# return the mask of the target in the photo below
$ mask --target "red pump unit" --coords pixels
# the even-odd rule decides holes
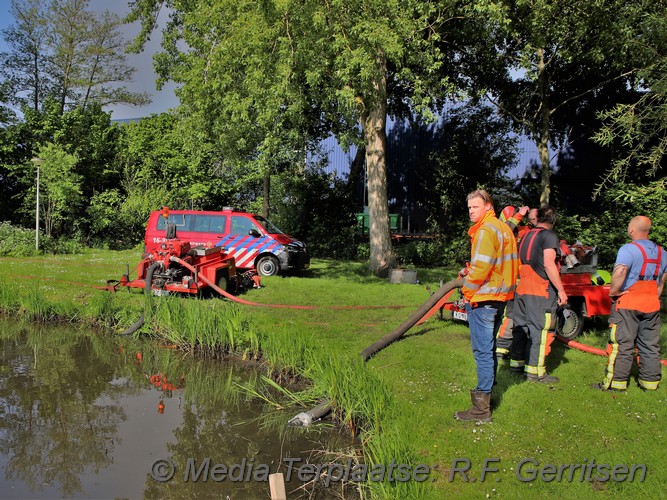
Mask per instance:
[[[240,284],[234,257],[225,253],[220,247],[213,247],[209,248],[202,246],[191,247],[189,242],[180,240],[176,234],[175,225],[168,225],[167,239],[144,256],[138,267],[138,278],[130,281],[127,274],[123,276],[120,282],[120,286],[149,289],[156,295],[165,295],[173,292],[180,293],[198,294],[209,286],[208,283],[215,283],[220,289],[231,292],[236,291]],[[168,220],[168,208],[164,208],[163,216]],[[182,264],[174,259],[184,262],[187,266]]]

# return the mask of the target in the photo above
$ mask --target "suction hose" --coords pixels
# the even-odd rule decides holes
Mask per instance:
[[[457,278],[446,283],[430,296],[426,302],[393,331],[363,350],[360,354],[363,359],[367,360],[376,353],[402,336],[435,306],[441,298],[454,289],[463,286],[463,278]]]
[[[364,361],[368,360],[370,357],[396,340],[404,334],[430,311],[450,291],[463,285],[463,278],[458,278],[445,284],[432,294],[429,299],[406,320],[393,331],[363,350],[360,354]],[[307,412],[300,413],[288,421],[288,425],[305,427],[309,426],[312,422],[320,418],[330,411],[332,406],[330,400],[324,400],[311,410]]]
[[[157,262],[150,265],[147,270],[145,280],[145,292],[146,296],[150,296],[152,292],[152,288],[153,274],[157,269],[162,267],[162,263]],[[145,318],[145,310],[141,315],[139,319],[124,331],[119,334],[122,335],[128,335],[132,334],[138,330],[144,324]]]
[[[331,409],[331,404],[329,400],[325,400],[309,411],[300,413],[288,421],[288,426],[307,427],[327,414]]]

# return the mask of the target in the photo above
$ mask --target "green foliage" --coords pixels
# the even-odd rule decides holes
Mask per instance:
[[[87,212],[92,222],[90,230],[90,240],[98,244],[103,244],[113,249],[119,249],[130,248],[142,242],[144,238],[146,224],[151,211],[159,209],[164,206],[174,206],[176,202],[166,188],[157,185],[154,189],[143,190],[136,186],[124,194],[119,189],[113,189],[99,193],[91,199]]]
[[[73,227],[83,204],[82,187],[82,176],[75,172],[75,167],[78,161],[78,157],[67,153],[62,147],[50,143],[40,149],[38,154],[46,161],[40,168],[41,172],[40,187],[41,192],[40,201],[40,216],[44,221],[46,236],[57,236],[63,233],[63,226]]]
[[[37,255],[39,252],[35,247],[35,231],[19,227],[12,226],[9,222],[0,222],[0,256],[16,257]]]
[[[148,193],[152,191],[166,198],[154,210],[168,203],[172,208],[217,209],[224,205],[230,205],[234,196],[243,193],[245,186],[230,164],[221,160],[217,147],[196,131],[190,130],[182,117],[169,113],[163,113],[123,125],[120,129],[119,153],[116,158],[118,168],[122,173],[122,184],[127,194],[137,191]]]
[[[626,192],[619,197],[627,200],[630,196],[627,186],[635,182],[643,183],[651,179],[659,189],[662,184],[664,190],[665,167],[665,155],[667,151],[667,141],[665,133],[667,129],[667,58],[664,51],[667,46],[665,9],[662,5],[662,10],[657,12],[642,13],[641,27],[643,31],[642,36],[637,38],[632,45],[634,51],[649,62],[640,69],[635,84],[640,96],[633,102],[622,102],[607,110],[601,110],[599,114],[604,124],[595,136],[597,142],[612,149],[615,154],[615,160],[604,177],[595,190],[595,196],[600,195],[606,189],[620,189]]]
[[[275,177],[272,183],[273,214],[270,219],[285,232],[305,241],[312,256],[340,259],[348,259],[354,257],[355,250],[354,237],[354,219],[353,206],[350,191],[344,182],[337,177],[325,174],[320,169],[307,169],[300,175],[285,173]]]

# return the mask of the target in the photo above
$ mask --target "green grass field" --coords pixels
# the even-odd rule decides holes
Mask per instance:
[[[440,280],[449,281],[456,271],[440,269],[418,270],[419,285],[393,284],[369,275],[363,264],[315,260],[306,277],[264,277],[262,289],[249,291],[242,297],[255,302],[319,306],[315,311],[238,306],[253,330],[274,337],[283,336],[281,356],[286,357],[305,340],[309,347],[302,350],[320,361],[319,370],[297,361],[293,365],[307,376],[327,379],[326,391],[332,392],[341,416],[365,416],[361,437],[368,460],[388,463],[390,459],[435,467],[424,484],[375,483],[370,492],[381,497],[548,498],[667,497],[667,470],[664,466],[667,413],[667,385],[663,384],[656,392],[642,392],[633,378],[627,393],[599,392],[589,387],[603,378],[606,358],[567,348],[556,341],[547,363],[549,372],[561,378],[553,387],[531,384],[509,374],[507,366],[500,366],[494,395],[494,422],[480,425],[455,421],[453,413],[470,406],[469,390],[477,383],[467,325],[433,318],[368,360],[364,367],[346,371],[344,366],[357,366],[360,351],[394,329],[429,297],[426,285],[436,289]],[[129,262],[131,270],[140,260],[139,251],[118,252],[90,250],[78,255],[0,259],[0,304],[12,313],[30,316],[32,303],[74,319],[83,318],[85,309],[104,301],[106,279],[119,279]],[[130,324],[142,306],[142,294],[120,291],[113,297],[118,332]],[[606,329],[601,321],[598,329],[588,329],[577,340],[595,347],[606,347]],[[227,301],[212,298],[203,307],[224,308]],[[394,308],[342,309],[338,306],[403,306]],[[663,359],[667,356],[663,325]],[[627,472],[635,468],[635,479]],[[313,380],[315,387],[325,382]]]

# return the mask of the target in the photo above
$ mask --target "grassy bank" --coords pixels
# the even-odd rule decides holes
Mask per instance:
[[[446,270],[418,270],[421,285],[395,285],[368,275],[362,264],[316,261],[306,277],[264,278],[265,289],[249,291],[243,298],[264,303],[319,305],[315,310],[274,309],[233,305],[224,300],[154,299],[143,331],[163,337],[164,341],[209,354],[227,350],[261,362],[262,371],[305,376],[314,382],[308,394],[312,401],[324,396],[335,401],[339,419],[359,428],[367,460],[377,463],[425,464],[436,467],[426,482],[372,483],[372,492],[388,498],[422,496],[432,498],[447,496],[525,498],[538,496],[549,498],[625,497],[639,495],[658,498],[667,494],[667,472],[662,466],[667,398],[665,384],[655,393],[641,392],[633,381],[627,394],[603,393],[588,387],[603,377],[605,358],[555,345],[547,366],[562,382],[552,388],[529,384],[509,375],[506,365],[499,370],[493,424],[456,423],[453,412],[469,407],[469,389],[475,385],[475,369],[466,325],[432,319],[364,363],[358,361],[360,351],[393,329],[429,297],[424,285],[437,287],[439,280],[452,277]],[[99,322],[118,332],[133,323],[146,306],[142,293],[112,293],[97,289],[124,272],[126,262],[135,265],[139,259],[137,252],[88,251],[81,255],[0,259],[0,309],[31,319]],[[616,479],[622,479],[621,466],[646,465],[646,479],[598,481],[605,472],[592,465],[587,479],[586,466],[593,463],[619,467]],[[595,347],[606,346],[605,330],[588,330],[579,340]],[[340,309],[344,306],[405,306],[400,308]],[[469,471],[451,474],[454,467],[463,468],[469,462]],[[489,471],[482,482],[481,474],[486,459]],[[552,464],[562,477],[550,473]],[[663,336],[663,359],[667,355]]]

